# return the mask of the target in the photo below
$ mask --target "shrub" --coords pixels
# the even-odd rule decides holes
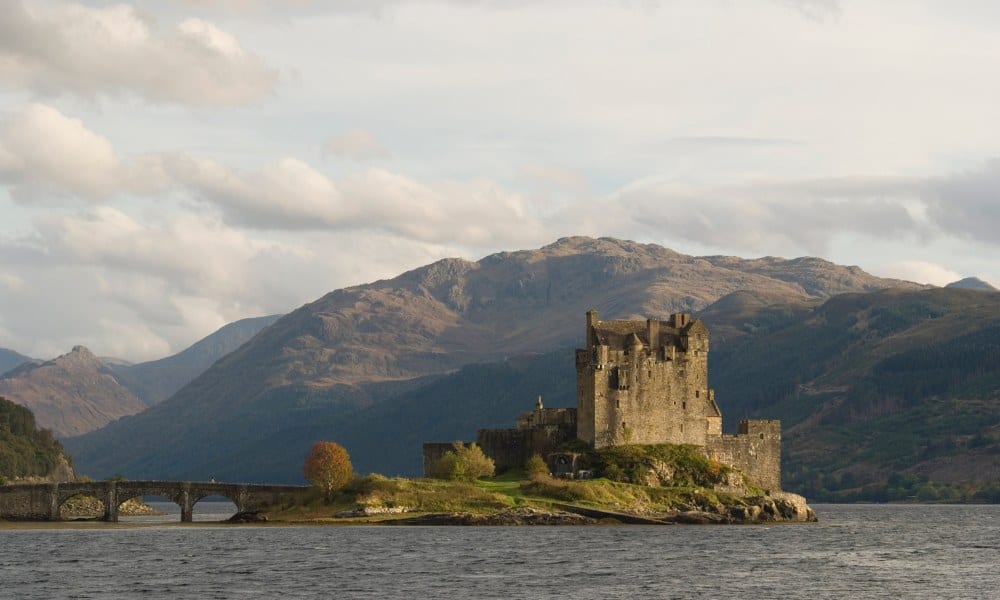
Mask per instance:
[[[472,481],[481,477],[492,477],[495,472],[494,461],[486,456],[478,445],[474,443],[467,446],[460,442],[455,442],[452,449],[431,464],[430,476],[438,479]]]
[[[540,455],[536,453],[531,456],[526,462],[524,466],[526,474],[529,478],[543,477],[551,475],[549,469],[545,461]]]

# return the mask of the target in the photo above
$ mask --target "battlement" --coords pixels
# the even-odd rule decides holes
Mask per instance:
[[[708,382],[709,333],[703,322],[683,313],[672,314],[668,320],[600,320],[596,309],[586,313],[586,348],[577,349],[575,356],[577,375],[577,438],[596,448],[625,444],[691,444],[705,448],[727,464],[735,465],[756,480],[766,481],[769,487],[780,488],[780,421],[740,421],[738,436],[723,436],[722,415]]]
[[[515,429],[479,429],[476,443],[494,460],[498,471],[521,466],[534,454],[547,456],[575,437],[595,448],[628,444],[687,444],[701,447],[705,455],[742,471],[757,485],[770,490],[780,490],[781,422],[774,420],[740,420],[737,435],[722,435],[722,414],[716,402],[714,390],[708,387],[709,332],[703,322],[683,313],[671,314],[668,320],[600,320],[596,309],[586,312],[586,347],[575,351],[577,408],[545,409],[539,396],[535,409],[517,416]],[[424,444],[424,468],[447,449],[443,444]]]

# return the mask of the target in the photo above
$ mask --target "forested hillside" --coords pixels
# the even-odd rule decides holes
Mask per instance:
[[[48,429],[37,429],[34,416],[30,410],[0,396],[0,484],[23,477],[38,476],[47,476],[59,465],[63,458],[63,449],[59,442],[55,440]]]
[[[802,316],[776,320],[774,307],[761,311],[764,321],[747,320],[745,335],[728,344],[716,345],[711,360],[711,381],[726,416],[782,418],[784,433],[784,485],[817,500],[1000,500],[1000,293],[959,289],[941,289],[916,292],[891,291],[837,296]]]

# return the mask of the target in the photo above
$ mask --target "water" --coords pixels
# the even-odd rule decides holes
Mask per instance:
[[[178,523],[44,527],[25,529],[0,528],[0,597],[7,598],[237,598],[572,598],[577,599],[660,598],[1000,598],[1000,506],[850,506],[818,505],[819,524],[760,526],[430,527],[185,526]],[[220,503],[217,516],[226,517],[228,508]],[[199,503],[203,518],[211,511]]]

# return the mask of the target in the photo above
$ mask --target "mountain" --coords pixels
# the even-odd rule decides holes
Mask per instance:
[[[135,364],[112,358],[98,358],[80,345],[68,354],[47,362],[29,359],[16,353],[0,354],[0,360],[8,356],[20,366],[4,374],[0,382],[0,392],[12,400],[33,409],[41,426],[51,429],[60,438],[93,431],[123,416],[134,414],[167,397],[189,382],[220,358],[240,346],[280,317],[276,315],[241,320],[225,326],[176,355],[150,362]]]
[[[1,375],[18,366],[32,360],[32,359],[14,351],[2,348],[0,348],[0,375]]]
[[[167,398],[204,371],[220,358],[240,347],[260,331],[275,322],[280,315],[244,319],[228,324],[179,353],[166,358],[138,364],[112,363],[107,359],[102,360],[111,367],[121,384],[133,392],[147,407]]]
[[[82,472],[97,476],[118,473],[131,477],[226,477],[232,459],[268,461],[275,448],[266,440],[287,438],[287,433],[312,423],[351,423],[360,412],[412,392],[424,376],[439,376],[473,363],[502,361],[506,357],[571,347],[579,342],[585,310],[595,308],[611,319],[696,311],[735,291],[746,290],[795,305],[845,292],[871,291],[893,286],[916,289],[917,284],[874,277],[855,267],[844,267],[816,258],[783,259],[771,257],[751,260],[723,256],[691,257],[657,246],[606,238],[596,239],[567,237],[540,249],[494,254],[476,262],[448,258],[388,280],[337,290],[285,316],[217,363],[167,400],[134,417],[123,419],[97,432],[66,442]]]
[[[730,431],[740,417],[782,418],[784,430],[784,486],[819,500],[1000,500],[1000,294],[941,289],[850,294],[804,305],[754,305],[744,292],[724,297],[700,314],[713,333],[710,380]],[[358,471],[413,475],[421,473],[421,443],[473,438],[478,427],[509,427],[517,415],[532,408],[537,394],[551,407],[575,405],[575,373],[572,347],[538,355],[522,355],[497,363],[469,365],[444,376],[428,378],[384,401],[346,416],[314,415],[244,448],[203,464],[209,472],[226,472],[238,479],[298,481],[297,469],[313,439],[334,439],[348,447]],[[746,327],[724,341],[716,339],[715,332],[738,320]]]
[[[118,382],[110,368],[83,346],[75,346],[70,353],[45,362],[30,362],[5,373],[0,382],[0,395],[31,409],[40,426],[50,429],[58,437],[77,435],[96,429],[120,417],[137,413],[145,408],[137,397]]]
[[[986,282],[976,277],[969,277],[947,284],[946,288],[972,289],[976,290],[997,291],[997,288]]]
[[[993,490],[978,498],[1000,501],[1000,293],[956,288],[917,291],[887,290],[869,294],[843,294],[803,312],[774,306],[761,309],[762,320],[751,316],[745,334],[728,344],[713,346],[711,381],[724,414],[735,419],[751,416],[783,419],[783,465],[785,486],[818,500],[958,500],[977,490]]]

